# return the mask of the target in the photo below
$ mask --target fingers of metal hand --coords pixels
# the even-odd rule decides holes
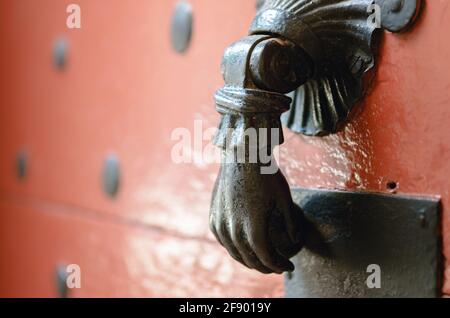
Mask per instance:
[[[223,217],[221,213],[221,208],[223,205],[224,198],[218,190],[220,187],[220,182],[221,178],[218,178],[215,185],[213,199],[211,206],[210,218],[209,220],[210,224],[210,228],[219,243],[224,247],[224,243],[222,239],[221,233],[219,233],[219,229],[222,227]]]
[[[219,211],[221,198],[216,196],[218,184],[218,180],[216,182],[213,193],[213,198],[211,204],[210,212],[209,217],[209,223],[210,229],[218,241],[222,244],[219,236],[218,235],[216,228],[216,222],[218,218],[217,215],[217,211]]]
[[[216,225],[216,227],[217,233],[220,238],[221,245],[226,248],[231,257],[242,264],[248,267],[249,267],[244,261],[241,256],[238,250],[235,246],[231,238],[225,222],[223,221]]]
[[[257,227],[250,232],[249,241],[250,246],[253,250],[258,258],[264,266],[268,267],[276,273],[280,274],[286,271],[293,271],[295,268],[293,264],[289,260],[274,249],[271,243],[268,238],[268,233],[267,228]]]
[[[273,273],[273,270],[267,267],[259,260],[254,252],[251,248],[243,232],[242,228],[235,227],[231,229],[231,237],[241,256],[247,266],[247,267],[255,269],[262,273],[267,274]]]
[[[235,225],[228,227],[225,221],[210,216],[210,226],[211,230],[220,244],[225,247],[232,258],[249,268],[255,269],[264,274],[276,273],[280,274],[286,271],[292,271],[295,267],[288,259],[273,248],[268,238],[264,233],[268,231],[261,229],[257,229],[248,233],[248,239],[241,227]]]
[[[223,244],[220,237],[217,232],[215,224],[215,219],[213,215],[211,213],[210,217],[210,221],[209,223],[211,232],[213,233],[217,241],[223,246]]]

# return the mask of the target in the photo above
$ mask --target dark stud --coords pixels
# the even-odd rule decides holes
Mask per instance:
[[[63,69],[67,63],[68,45],[67,41],[63,38],[62,37],[58,39],[57,39],[54,45],[53,52],[53,60],[54,66],[58,69]]]
[[[172,18],[171,29],[171,40],[173,49],[180,54],[185,52],[188,48],[191,41],[192,32],[193,26],[193,12],[192,7],[189,3],[185,1],[181,1],[176,5],[174,13]]]
[[[67,266],[65,265],[58,265],[55,272],[56,286],[57,290],[60,298],[67,298],[68,296],[69,289],[67,285],[68,274],[67,271]]]
[[[106,194],[113,198],[117,195],[119,189],[120,183],[120,167],[118,158],[114,155],[109,155],[106,159],[104,164],[103,171],[102,179],[103,183],[103,188]]]
[[[26,177],[28,166],[28,157],[26,152],[22,151],[18,153],[16,160],[16,174],[18,179],[21,180],[25,179]]]

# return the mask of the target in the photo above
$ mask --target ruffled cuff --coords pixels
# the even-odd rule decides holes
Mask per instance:
[[[242,147],[249,149],[269,148],[271,150],[276,146],[282,144],[284,141],[280,117],[282,113],[288,110],[291,102],[290,98],[280,94],[256,90],[225,88],[218,91],[215,96],[217,109],[222,116],[218,132],[213,143],[221,148],[230,150]]]

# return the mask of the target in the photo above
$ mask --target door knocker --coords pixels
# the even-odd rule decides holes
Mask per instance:
[[[276,165],[272,149],[283,142],[281,116],[284,112],[283,123],[293,131],[307,135],[320,136],[336,133],[346,121],[354,105],[364,96],[364,76],[375,66],[376,36],[377,30],[385,29],[394,32],[399,32],[410,26],[417,15],[421,2],[414,0],[266,0],[260,5],[248,36],[231,45],[226,51],[222,63],[222,72],[226,85],[215,94],[217,110],[222,116],[215,144],[222,149],[222,164],[214,189],[210,213],[210,226],[217,239],[228,251],[233,258],[250,268],[266,273],[279,273],[295,270],[289,259],[302,249],[307,233],[303,213],[293,202],[288,183]]]

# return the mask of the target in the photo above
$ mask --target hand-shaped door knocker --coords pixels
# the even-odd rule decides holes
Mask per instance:
[[[215,142],[222,150],[222,164],[214,189],[210,214],[210,226],[217,239],[228,251],[233,258],[250,268],[266,273],[278,273],[295,270],[289,259],[301,250],[305,242],[306,230],[306,221],[300,208],[293,202],[288,183],[278,168],[273,155],[274,148],[283,142],[283,136],[280,117],[284,112],[283,121],[293,131],[307,135],[321,136],[337,132],[347,119],[353,107],[363,95],[365,74],[374,66],[375,31],[381,27],[397,33],[409,26],[420,6],[420,1],[413,0],[295,0],[266,0],[260,8],[250,30],[250,35],[230,46],[225,53],[222,65],[225,86],[217,92],[215,97],[217,109],[222,116]],[[292,99],[286,96],[289,92],[295,92]]]

